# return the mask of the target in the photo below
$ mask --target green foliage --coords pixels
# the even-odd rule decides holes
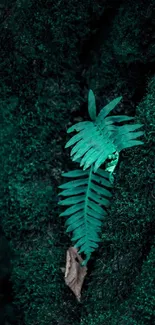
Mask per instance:
[[[69,128],[67,132],[69,133],[75,130],[80,132],[69,140],[64,148],[66,148],[76,143],[71,152],[72,160],[80,162],[80,166],[84,166],[83,171],[77,170],[63,174],[67,177],[83,177],[82,179],[69,182],[58,187],[66,190],[59,195],[71,196],[71,198],[60,201],[59,204],[72,206],[59,216],[71,216],[65,224],[69,226],[66,231],[73,231],[72,241],[77,241],[75,247],[80,248],[79,253],[83,253],[87,256],[82,265],[86,265],[91,255],[95,248],[98,248],[99,237],[97,233],[101,230],[101,222],[106,214],[104,209],[100,205],[108,207],[109,201],[101,196],[102,190],[105,196],[106,196],[105,190],[100,185],[107,187],[112,187],[113,179],[112,174],[118,161],[119,153],[122,149],[144,144],[142,143],[144,142],[135,140],[138,137],[144,134],[144,132],[132,132],[134,131],[143,125],[141,124],[118,126],[114,125],[114,123],[119,123],[133,119],[133,117],[125,116],[107,116],[120,101],[122,97],[119,97],[115,99],[103,108],[96,118],[96,109],[95,98],[92,90],[90,90],[88,94],[88,109],[90,116],[95,121],[91,122],[80,122]],[[99,168],[108,158],[112,159],[112,162],[106,166],[106,172]],[[89,170],[85,172],[86,168]]]
[[[67,130],[67,134],[74,131],[80,131],[68,141],[65,148],[67,148],[74,145],[71,154],[72,160],[75,161],[81,157],[80,167],[83,166],[83,171],[89,167],[94,163],[94,173],[105,162],[109,155],[111,155],[117,151],[118,153],[125,148],[132,147],[136,145],[141,145],[144,143],[142,141],[134,140],[143,135],[143,131],[136,132],[132,132],[143,126],[141,124],[117,126],[113,123],[119,123],[124,121],[128,121],[133,119],[133,117],[125,116],[107,116],[114,108],[120,101],[122,97],[118,97],[105,106],[93,122],[81,122],[74,125]],[[95,105],[94,98],[92,98],[93,104],[91,105]]]
[[[87,171],[79,170],[74,170],[70,172],[62,174],[66,177],[76,178],[74,180],[66,183],[58,187],[65,190],[58,195],[65,196],[70,196],[70,198],[66,199],[60,201],[59,204],[66,205],[71,205],[71,207],[65,210],[65,212],[61,213],[60,216],[70,216],[68,220],[64,224],[68,226],[66,232],[72,231],[73,233],[72,241],[77,243],[73,246],[79,248],[79,253],[83,253],[87,256],[83,264],[85,266],[90,258],[91,254],[98,246],[97,242],[100,242],[101,240],[98,235],[101,230],[102,221],[107,213],[105,209],[101,205],[107,208],[110,203],[109,198],[111,197],[111,193],[109,191],[106,187],[111,188],[112,186],[109,180],[109,173],[101,169],[97,170],[96,174],[93,173],[93,164]]]
[[[89,115],[91,119],[91,120],[95,120],[96,118],[96,103],[94,94],[92,90],[90,89],[88,93],[88,109]]]

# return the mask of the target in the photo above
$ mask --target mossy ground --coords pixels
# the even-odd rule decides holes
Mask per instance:
[[[155,96],[154,31],[154,1],[125,1],[76,1],[11,0],[3,2],[0,7],[0,38],[1,42],[0,59],[0,157],[0,200],[1,216],[0,221],[2,250],[0,254],[1,267],[0,284],[1,319],[3,324],[37,325],[104,325],[153,325],[155,320],[154,262],[155,256],[154,241],[155,209],[155,168],[154,164],[155,148],[154,135],[155,117],[154,100]],[[144,145],[123,151],[116,172],[112,203],[108,215],[103,224],[102,241],[99,250],[95,252],[89,264],[89,269],[82,293],[82,303],[78,304],[72,293],[65,284],[60,268],[64,266],[66,250],[71,245],[70,238],[65,232],[64,219],[59,217],[60,209],[58,202],[58,187],[61,183],[61,172],[73,168],[69,156],[69,150],[63,150],[68,138],[66,131],[69,124],[81,118],[88,118],[87,109],[87,95],[90,88],[94,91],[99,109],[116,97],[122,95],[124,99],[114,113],[134,115],[137,123],[144,123]]]

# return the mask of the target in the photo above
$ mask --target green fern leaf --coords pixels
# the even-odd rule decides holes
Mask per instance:
[[[96,103],[94,94],[92,90],[90,88],[88,95],[88,109],[89,115],[92,120],[95,120],[96,118]]]
[[[118,97],[113,100],[104,107],[102,108],[97,118],[97,119],[101,120],[105,118],[115,107],[120,101],[121,101],[122,97],[121,95],[120,97]]]
[[[72,146],[71,155],[73,161],[80,159],[80,166],[85,170],[94,164],[94,173],[105,162],[107,158],[116,152],[120,153],[119,152],[123,149],[143,144],[143,142],[136,139],[145,133],[141,131],[133,132],[144,125],[142,124],[128,124],[121,126],[115,125],[116,121],[118,123],[133,120],[133,117],[125,116],[107,116],[114,108],[120,101],[123,97],[118,97],[112,101],[102,109],[96,119],[91,122],[89,121],[77,123],[68,129],[68,133],[75,131],[79,132],[71,138],[66,144],[65,148]],[[90,107],[96,105],[93,98]],[[94,115],[90,117],[94,119]],[[92,97],[93,96],[91,91],[90,93]]]
[[[60,214],[60,217],[69,216],[69,217],[65,223],[65,226],[67,226],[67,232],[73,232],[72,241],[76,242],[75,247],[80,248],[79,253],[83,252],[86,256],[85,264],[89,259],[91,254],[98,245],[97,243],[101,241],[98,234],[101,230],[102,221],[107,213],[106,209],[110,203],[111,194],[108,188],[113,187],[109,180],[109,173],[99,168],[95,175],[93,171],[93,166],[86,171],[81,170],[77,169],[62,175],[69,178],[73,178],[75,179],[64,184],[58,187],[64,190],[58,195],[68,198],[63,199],[58,203],[61,205],[71,205],[64,212]]]

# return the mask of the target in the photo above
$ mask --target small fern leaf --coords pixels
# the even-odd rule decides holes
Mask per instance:
[[[145,144],[144,143],[144,142],[136,140],[132,140],[134,141],[129,141],[128,143],[124,142],[121,141],[118,145],[118,146],[120,149],[121,150],[128,148],[130,148],[134,146],[141,145]]]
[[[119,137],[122,135],[126,135],[126,137],[129,133],[134,134],[133,130],[134,132],[137,129],[142,127],[144,125],[142,124],[128,124],[130,125],[116,126],[113,127],[113,132],[114,130],[117,134],[117,137],[121,138]]]
[[[104,215],[96,212],[95,216],[95,220],[99,220],[97,219],[101,220],[104,220],[105,214]],[[88,210],[87,208],[89,216],[93,217],[94,219],[94,214],[93,210],[88,207]]]
[[[106,171],[102,169],[98,169],[97,174],[103,178],[107,178],[105,179],[109,180],[109,173]],[[109,184],[109,183],[110,182],[106,183]],[[104,182],[104,184],[105,184],[105,183]]]
[[[98,157],[98,152],[95,151],[97,150],[93,150],[93,155],[92,153],[88,160],[87,155],[87,154],[83,157],[85,158],[82,158],[80,165],[80,167],[84,166],[83,169],[84,171],[95,162]]]
[[[74,231],[75,232],[77,228],[78,228],[84,225],[84,218],[81,218],[77,220],[75,224],[75,222],[69,225],[67,229],[66,228],[66,232]]]
[[[90,199],[94,200],[97,204],[102,204],[107,207],[108,207],[110,202],[109,201],[109,200],[104,198],[104,199],[100,196],[96,195],[93,191],[90,191],[89,195]]]
[[[77,180],[71,181],[59,186],[59,188],[65,189],[75,187],[82,185],[88,184],[87,183],[87,179],[83,179],[81,180]]]
[[[78,169],[76,170],[65,173],[62,173],[62,176],[71,178],[74,177],[79,177],[83,176],[88,175],[88,171],[83,172],[83,171]]]
[[[74,131],[81,131],[88,127],[91,127],[92,126],[92,122],[88,121],[85,121],[77,123],[76,124],[70,127],[67,131],[67,133],[70,133]]]
[[[95,120],[96,118],[96,102],[94,94],[92,90],[90,89],[88,93],[88,109],[89,115],[91,119],[91,120]]]
[[[105,122],[106,120],[106,124],[120,123],[121,122],[127,121],[134,120],[134,117],[131,117],[123,115],[118,115],[120,116],[114,116],[106,117]]]
[[[97,120],[97,123],[99,119],[100,120],[106,119],[105,118],[116,106],[120,101],[121,101],[122,97],[123,96],[118,97],[113,100],[104,107],[103,107],[98,116],[96,120]]]
[[[80,194],[85,192],[85,187],[80,186],[79,188],[77,187],[76,187],[69,189],[65,190],[58,194],[59,197],[60,195],[63,196],[68,196]]]
[[[77,161],[77,159],[81,158],[90,148],[91,150],[92,144],[90,142],[86,143],[87,142],[82,140],[81,143],[79,141],[80,145],[80,146],[78,150],[75,154],[72,159],[73,161]],[[71,151],[71,155],[72,157],[72,153]]]
[[[86,137],[87,135],[87,137],[89,136],[85,133],[88,133],[88,128],[86,128],[71,138],[67,143],[65,147],[66,148],[76,143],[80,140]],[[90,125],[89,128],[91,131]]]
[[[71,172],[64,173],[63,176],[74,178],[74,180],[66,183],[58,187],[62,189],[66,189],[59,195],[69,197],[60,201],[60,205],[71,205],[64,212],[60,214],[60,217],[68,216],[69,217],[65,223],[65,226],[67,226],[67,232],[73,232],[72,241],[76,242],[74,246],[80,248],[80,251],[85,253],[86,257],[85,264],[90,257],[90,255],[98,245],[97,243],[101,241],[98,234],[101,230],[102,221],[107,213],[106,209],[107,209],[110,203],[109,199],[111,196],[111,194],[107,188],[111,188],[112,186],[109,180],[109,173],[99,168],[95,175],[93,171],[94,166],[91,166],[87,171],[79,170],[75,170]]]
[[[96,182],[97,183],[99,184],[97,185],[101,185],[112,188],[112,185],[108,179],[100,174],[99,175],[100,170],[101,169],[97,170],[95,174],[93,172],[92,176],[92,180]]]
[[[80,196],[75,196],[71,197],[68,199],[61,200],[58,204],[61,205],[67,205],[76,204],[83,201],[85,197],[83,196],[85,195],[78,195]]]
[[[66,212],[61,213],[60,216],[66,216],[71,215],[76,212],[83,209],[83,204],[81,203],[82,204],[77,204],[73,206],[72,206],[69,208],[64,211]]]
[[[90,184],[90,190],[91,188],[94,192],[100,194],[98,195],[103,195],[103,196],[111,198],[112,196],[111,192],[104,188],[93,183],[94,184]]]
[[[65,225],[66,226],[70,225],[70,224],[74,223],[82,217],[84,216],[80,213],[82,212],[80,211],[76,213],[71,216],[66,220]]]

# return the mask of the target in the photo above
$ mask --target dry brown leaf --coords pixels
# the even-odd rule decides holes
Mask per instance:
[[[61,268],[62,272],[66,273],[65,274],[65,277],[64,277],[66,285],[72,290],[76,297],[79,302],[80,302],[81,296],[81,291],[85,276],[86,276],[87,272],[87,268],[86,266],[82,266],[79,264],[83,262],[83,260],[81,257],[78,253],[76,248],[75,247],[71,247],[67,250],[66,259],[66,266],[65,268]]]

